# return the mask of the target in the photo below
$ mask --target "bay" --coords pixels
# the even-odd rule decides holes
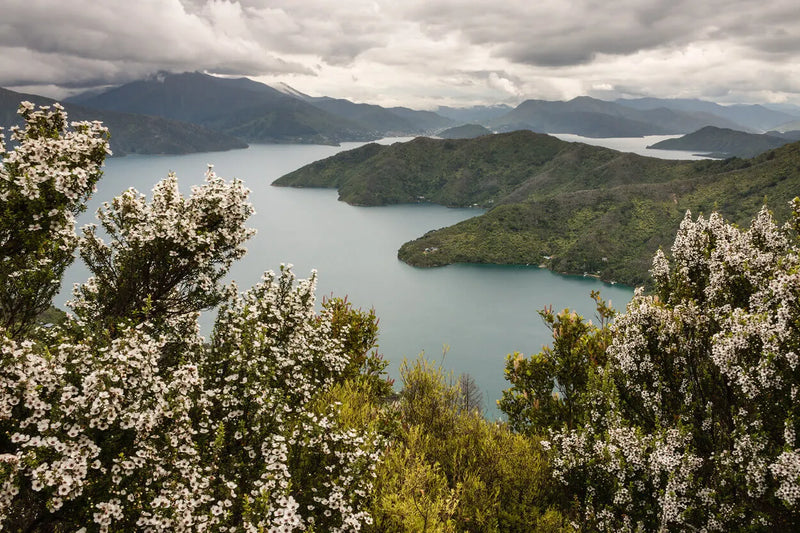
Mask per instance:
[[[553,136],[568,142],[580,142],[592,145],[605,147],[624,152],[629,152],[644,156],[662,159],[685,160],[690,160],[709,159],[709,157],[691,151],[679,150],[672,150],[650,149],[646,147],[652,145],[664,140],[681,137],[683,135],[652,135],[640,137],[612,138],[591,138],[573,134],[550,134]]]
[[[434,229],[447,226],[484,212],[478,209],[452,209],[426,203],[383,207],[354,207],[338,201],[335,190],[278,188],[270,185],[275,179],[305,164],[362,144],[348,142],[338,147],[311,145],[254,145],[245,150],[172,156],[129,156],[106,161],[105,174],[80,224],[93,222],[96,207],[131,186],[148,195],[153,186],[170,171],[176,171],[182,193],[189,194],[192,185],[201,183],[208,163],[213,163],[219,176],[242,179],[250,190],[256,212],[249,222],[258,232],[248,243],[248,255],[231,269],[229,279],[234,279],[242,290],[258,282],[264,270],[277,271],[281,263],[291,263],[298,278],[308,277],[312,269],[318,270],[318,301],[325,295],[347,296],[356,307],[375,309],[380,321],[380,351],[390,362],[390,375],[397,379],[400,362],[423,353],[456,374],[470,373],[483,393],[487,416],[497,416],[496,401],[507,384],[503,377],[505,355],[517,351],[529,355],[550,343],[550,335],[536,312],[547,305],[559,310],[568,307],[587,317],[595,316],[590,291],[597,290],[621,310],[632,296],[632,288],[606,284],[589,277],[564,276],[532,266],[454,265],[433,269],[418,269],[397,261],[396,253],[401,244]],[[89,273],[77,262],[68,272],[56,304],[63,307],[72,284],[84,281]],[[204,313],[200,324],[203,334],[209,335],[214,313]],[[384,144],[408,139],[383,139]]]

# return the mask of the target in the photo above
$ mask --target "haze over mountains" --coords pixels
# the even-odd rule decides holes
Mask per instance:
[[[691,113],[669,109],[662,106],[649,109],[637,109],[614,102],[608,102],[588,97],[579,97],[567,102],[556,102],[537,100],[527,100],[505,115],[490,121],[490,126],[499,131],[510,131],[518,129],[530,129],[534,131],[546,133],[571,133],[589,137],[637,137],[647,135],[656,135],[686,133],[696,130],[706,125],[742,129],[742,126],[716,115],[705,113]]]
[[[112,129],[112,147],[116,154],[135,153],[176,153],[240,148],[251,142],[335,144],[346,141],[367,141],[389,136],[436,135],[450,128],[471,124],[482,126],[493,132],[504,132],[522,129],[548,133],[568,133],[591,137],[621,137],[692,133],[708,126],[751,133],[780,129],[800,119],[800,112],[794,108],[771,109],[760,105],[739,105],[725,106],[701,100],[644,98],[632,100],[605,101],[582,96],[568,101],[525,100],[515,108],[504,105],[475,106],[470,108],[439,107],[435,112],[398,107],[389,108],[337,98],[309,96],[285,84],[273,87],[245,78],[221,78],[197,72],[177,74],[162,73],[99,93],[78,95],[67,100],[71,119],[101,119]],[[0,99],[0,115],[5,125],[14,122],[14,113],[21,99],[47,104],[53,100],[4,90]],[[740,153],[749,155],[764,142],[760,140],[751,147],[744,147]]]
[[[82,104],[94,108],[154,115],[199,124],[253,142],[301,142],[334,143],[345,141],[374,139],[382,136],[431,134],[453,126],[475,123],[499,132],[523,129],[551,133],[570,133],[592,137],[616,137],[690,133],[707,126],[754,132],[759,132],[799,119],[794,115],[757,105],[722,106],[715,103],[696,100],[641,99],[610,102],[588,97],[579,97],[569,101],[526,100],[515,108],[502,105],[460,109],[441,107],[436,112],[418,111],[400,107],[390,108],[327,97],[311,97],[284,84],[275,88],[244,78],[235,79],[215,77],[199,73],[163,74],[121,86],[101,94],[78,99]]]
[[[642,110],[654,109],[661,107],[689,113],[701,113],[718,117],[725,119],[746,129],[764,131],[777,128],[781,124],[797,120],[797,115],[784,111],[777,111],[758,104],[750,105],[743,105],[739,104],[723,106],[713,102],[694,99],[674,99],[640,98],[638,99],[619,99],[615,101],[627,107]],[[794,109],[795,114],[800,110]],[[716,124],[707,124],[723,127]]]

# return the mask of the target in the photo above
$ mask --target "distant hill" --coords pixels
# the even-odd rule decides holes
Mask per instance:
[[[800,118],[800,106],[794,104],[784,103],[765,103],[763,107],[777,111],[783,112],[798,118]]]
[[[388,109],[393,113],[411,122],[417,129],[421,133],[430,133],[436,130],[451,126],[455,123],[453,120],[431,111],[418,110],[414,110],[404,107],[393,107]]]
[[[520,131],[462,140],[442,140],[423,138],[390,146],[372,144],[319,161],[276,180],[275,185],[337,187],[342,200],[355,204],[368,205],[425,201],[454,206],[478,205],[490,208],[485,214],[430,233],[401,246],[397,257],[415,266],[435,266],[458,262],[543,265],[556,271],[577,274],[585,273],[631,285],[647,281],[653,254],[659,247],[669,247],[687,208],[695,215],[717,209],[734,223],[747,225],[766,197],[779,220],[788,216],[788,201],[800,192],[800,143],[789,144],[747,160],[735,158],[723,161],[672,161],[650,158],[579,143],[568,143],[547,135]]]
[[[784,133],[784,132],[795,131],[800,130],[800,120],[795,120],[781,124],[774,128],[776,131]]]
[[[505,115],[514,108],[504,104],[491,106],[475,106],[463,108],[456,108],[444,106],[437,107],[436,113],[440,115],[446,117],[457,123],[474,123],[485,124],[496,118]]]
[[[79,96],[81,104],[92,108],[157,116],[198,124],[250,142],[338,144],[343,141],[364,141],[392,135],[418,135],[452,125],[451,120],[430,112],[399,108],[387,109],[377,105],[353,103],[347,100],[324,97],[310,97],[282,83],[277,89],[246,78],[221,78],[196,72],[177,74],[162,73],[147,79],[126,84],[97,95]]]
[[[364,130],[372,133],[373,138],[410,131],[416,129],[410,122],[380,106],[368,104],[357,104],[344,99],[336,99],[325,97],[310,98],[306,101],[314,106],[334,115],[341,117],[360,125]]]
[[[796,141],[800,141],[800,130],[778,131],[774,130],[766,131],[766,134],[774,137],[778,137],[792,142]]]
[[[383,145],[369,144],[357,149],[341,153],[303,167],[276,180],[273,184],[281,186],[338,187],[340,199],[354,205],[382,205],[426,201],[449,206],[490,206],[498,199],[510,193],[540,167],[551,160],[567,143],[550,136],[524,131],[465,140],[442,140],[420,137],[406,143],[396,143],[389,151]]]
[[[304,100],[314,106],[327,112],[359,125],[365,132],[370,132],[373,138],[388,136],[399,136],[425,134],[437,129],[451,125],[451,120],[433,113],[424,111],[417,111],[402,107],[390,108],[369,104],[357,104],[345,99],[336,99],[328,97],[312,97],[304,96]]]
[[[788,143],[793,140],[765,134],[754,134],[723,128],[718,128],[711,126],[707,126],[697,131],[678,138],[664,140],[647,147],[651,149],[678,150],[686,150],[717,154],[727,157],[753,157],[761,153]]]
[[[147,116],[92,109],[66,102],[64,106],[70,121],[99,120],[111,131],[110,146],[115,157],[133,153],[146,154],[178,154],[247,148],[246,143],[234,137],[213,131],[202,126],[151,116]],[[0,88],[0,124],[6,127],[21,123],[17,110],[21,101],[28,100],[37,105],[52,105],[55,100],[35,95],[20,93]]]
[[[664,108],[683,112],[698,113],[704,113],[722,118],[741,126],[737,127],[708,123],[716,126],[742,130],[747,129],[758,131],[772,129],[781,124],[798,119],[796,115],[783,111],[769,108],[759,105],[746,105],[740,104],[724,106],[716,103],[697,99],[674,99],[640,98],[638,99],[617,99],[616,103],[639,110],[648,110],[660,108]]]
[[[435,136],[445,139],[461,139],[478,137],[484,135],[488,135],[493,133],[492,131],[480,125],[474,124],[466,124],[464,125],[458,126],[441,131]]]
[[[498,131],[511,131],[515,129],[529,129],[533,131],[551,133],[570,133],[590,137],[636,137],[648,135],[687,133],[708,125],[737,128],[737,125],[725,119],[706,113],[690,113],[663,108],[640,110],[613,102],[604,101],[588,97],[579,97],[566,102],[560,101],[527,100],[506,114],[488,121],[486,125]]]
[[[327,112],[300,99],[246,78],[232,79],[220,78],[196,72],[179,74],[161,74],[148,79],[129,83],[82,101],[82,105],[92,108],[157,116],[201,125],[250,142],[301,143],[334,144],[348,140],[368,140],[374,137],[357,124]]]

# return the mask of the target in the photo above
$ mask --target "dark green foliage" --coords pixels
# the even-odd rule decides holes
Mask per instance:
[[[338,187],[342,201],[359,205],[380,205],[426,201],[450,206],[491,205],[531,177],[536,170],[548,162],[567,144],[552,137],[521,131],[505,135],[488,136],[478,139],[437,140],[426,138],[418,138],[406,143],[383,146],[371,145],[337,155],[320,162],[309,165],[276,180],[274,185],[297,186]]]
[[[603,279],[633,285],[647,283],[651,256],[660,247],[668,247],[685,212],[708,213],[716,209],[738,224],[745,224],[759,209],[766,198],[778,219],[787,219],[787,203],[800,187],[800,145],[793,143],[750,160],[702,161],[687,163],[664,162],[660,164],[649,159],[620,156],[614,163],[620,167],[610,174],[618,179],[642,163],[643,180],[659,176],[658,183],[638,184],[631,182],[601,189],[597,181],[580,191],[557,193],[545,198],[517,193],[483,215],[428,234],[403,245],[397,254],[400,259],[417,266],[437,266],[457,262],[524,264],[540,264],[559,272],[597,275]],[[675,179],[662,181],[671,174]]]
[[[571,430],[582,424],[589,408],[589,398],[586,394],[590,377],[598,367],[602,368],[606,363],[606,349],[611,341],[611,333],[607,325],[616,313],[600,297],[599,292],[593,290],[591,295],[597,305],[598,326],[567,309],[555,314],[550,306],[539,312],[553,335],[553,346],[545,346],[541,352],[528,358],[518,353],[510,354],[506,360],[505,375],[512,387],[504,392],[497,405],[508,417],[510,427],[515,431],[527,434],[547,434],[548,430],[564,428]]]
[[[467,124],[450,128],[438,133],[437,136],[444,139],[462,139],[479,137],[480,136],[492,134],[492,131],[485,127],[477,124]]]
[[[394,381],[385,377],[385,370],[389,363],[377,350],[378,342],[378,327],[379,321],[373,308],[368,311],[354,308],[347,298],[332,297],[323,299],[322,308],[332,313],[332,335],[343,340],[345,352],[348,356],[349,362],[342,375],[342,379],[348,379],[364,383],[375,395],[379,400],[384,400],[392,394]]]
[[[717,153],[721,153],[727,156],[748,157],[753,157],[768,150],[780,147],[790,142],[792,140],[766,134],[756,134],[724,128],[719,128],[712,126],[708,126],[679,138],[663,140],[647,148],[670,150],[688,150]]]
[[[565,194],[546,200],[531,200],[524,203],[501,205],[483,215],[431,233],[403,245],[397,254],[400,259],[417,266],[436,266],[458,262],[543,265],[555,271],[576,274],[586,273],[599,276],[603,279],[634,285],[646,281],[652,252],[660,246],[669,245],[669,233],[661,227],[677,227],[682,217],[682,210],[670,202],[661,202],[657,200],[669,195],[669,188],[662,183],[646,186],[632,186],[608,191],[591,190]]]
[[[44,326],[48,325],[63,326],[67,319],[67,313],[51,305],[36,318],[37,323]]]

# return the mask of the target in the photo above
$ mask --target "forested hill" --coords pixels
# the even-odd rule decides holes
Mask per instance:
[[[663,181],[683,176],[685,171],[681,165],[673,162],[621,153],[610,149],[563,141],[548,135],[520,130],[513,132],[470,139],[434,139],[422,137],[389,146],[370,144],[305,166],[276,180],[273,184],[281,186],[338,188],[341,200],[354,205],[382,205],[423,201],[456,207],[472,206],[491,207],[497,202],[523,199],[532,194],[541,198],[560,192],[643,181]],[[647,176],[641,176],[641,169],[647,169]]]
[[[443,139],[462,139],[479,137],[480,136],[492,134],[492,131],[478,124],[465,124],[463,125],[449,128],[438,133],[436,136]]]
[[[691,150],[723,155],[725,157],[735,156],[740,157],[752,157],[770,149],[777,148],[792,141],[788,138],[784,138],[768,134],[755,134],[724,128],[719,128],[711,126],[707,126],[699,130],[681,137],[664,140],[647,147],[653,149],[678,150]]]
[[[731,221],[746,225],[766,199],[779,220],[787,218],[787,202],[800,192],[800,143],[790,144],[748,160],[704,161],[672,161],[655,159],[583,144],[565,142],[549,136],[522,131],[462,140],[416,139],[408,143],[383,146],[372,144],[311,164],[275,181],[275,185],[339,188],[340,199],[359,206],[424,201],[451,206],[477,205],[490,208],[485,214],[424,236],[402,246],[397,256],[415,266],[435,266],[458,262],[543,265],[560,272],[597,275],[603,279],[628,284],[640,284],[646,279],[653,253],[660,247],[669,246],[686,211],[709,214],[715,208]]]

